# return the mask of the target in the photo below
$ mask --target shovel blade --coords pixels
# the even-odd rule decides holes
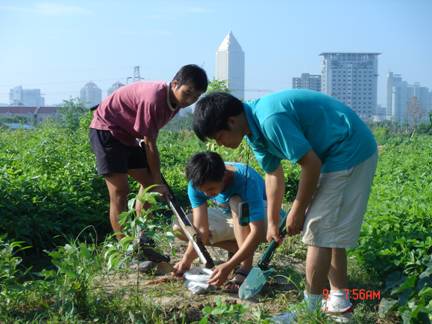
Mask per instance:
[[[262,289],[266,283],[268,277],[275,271],[272,269],[264,271],[258,267],[253,267],[243,282],[239,289],[239,298],[247,300],[252,298],[258,294]]]

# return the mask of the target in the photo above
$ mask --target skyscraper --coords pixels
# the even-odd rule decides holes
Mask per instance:
[[[294,77],[292,81],[292,88],[297,89],[309,89],[314,90],[320,92],[321,90],[321,76],[319,75],[315,75],[307,73],[302,73],[300,77]]]
[[[393,120],[395,115],[393,112],[393,87],[397,87],[398,86],[403,82],[400,74],[394,74],[393,72],[389,72],[387,75],[387,84],[386,82],[387,89],[387,93],[386,98],[387,96],[387,101],[386,112],[388,116],[392,116]]]
[[[323,56],[322,67],[322,92],[335,97],[342,101],[349,106],[362,118],[366,120],[371,118],[376,109],[377,103],[377,88],[378,66],[378,56],[381,53],[355,53],[333,52],[326,52],[319,55]]]
[[[413,124],[428,120],[428,115],[432,110],[432,94],[427,87],[423,87],[418,83],[410,84],[406,81],[403,80],[401,74],[394,74],[393,72],[389,72],[387,76],[387,111],[391,116],[391,120],[398,123],[408,123]]]
[[[81,88],[80,93],[80,99],[84,104],[87,107],[91,107],[96,105],[100,103],[102,98],[102,92],[100,88],[93,82],[87,82],[89,83],[85,84],[83,88]]]
[[[228,33],[217,49],[216,54],[215,79],[222,81],[226,81],[231,94],[242,100],[244,99],[244,86],[245,64],[245,55],[240,45],[234,36],[232,32]]]
[[[431,93],[429,89],[429,88],[419,85],[421,84],[417,82],[413,83],[415,84],[409,85],[409,93],[412,97],[416,97],[418,103],[421,110],[421,114],[424,116],[428,115],[428,113],[432,111]]]

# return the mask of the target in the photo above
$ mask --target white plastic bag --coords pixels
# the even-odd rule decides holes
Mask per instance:
[[[209,291],[213,288],[207,283],[213,271],[209,269],[203,268],[192,268],[192,269],[184,273],[185,282],[185,286],[194,294],[201,294]]]

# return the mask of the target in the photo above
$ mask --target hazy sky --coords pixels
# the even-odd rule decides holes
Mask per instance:
[[[245,52],[246,66],[246,98],[256,97],[269,91],[290,88],[292,78],[306,72],[319,74],[321,67],[320,52],[333,51],[379,52],[379,104],[385,104],[385,77],[388,71],[399,73],[410,83],[418,82],[432,89],[432,0],[307,0],[263,1],[221,0],[213,1],[195,0],[87,1],[34,1],[0,0],[0,103],[8,103],[9,88],[20,85],[26,88],[41,88],[48,105],[79,95],[79,89],[91,79],[102,89],[104,97],[108,88],[115,80],[123,82],[133,73],[133,66],[140,65],[142,77],[148,80],[169,80],[181,65],[195,63],[203,66],[211,79],[214,75],[215,51],[227,32],[232,31]]]

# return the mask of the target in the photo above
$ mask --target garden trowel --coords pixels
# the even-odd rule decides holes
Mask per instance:
[[[276,241],[272,240],[269,245],[264,251],[260,259],[257,264],[257,266],[253,267],[241,285],[239,289],[239,299],[250,299],[257,295],[262,289],[266,283],[268,278],[276,271],[270,267],[269,269],[269,264],[278,245]],[[288,213],[285,213],[281,219],[279,223],[279,233],[281,238],[285,237],[286,231],[286,221]]]

